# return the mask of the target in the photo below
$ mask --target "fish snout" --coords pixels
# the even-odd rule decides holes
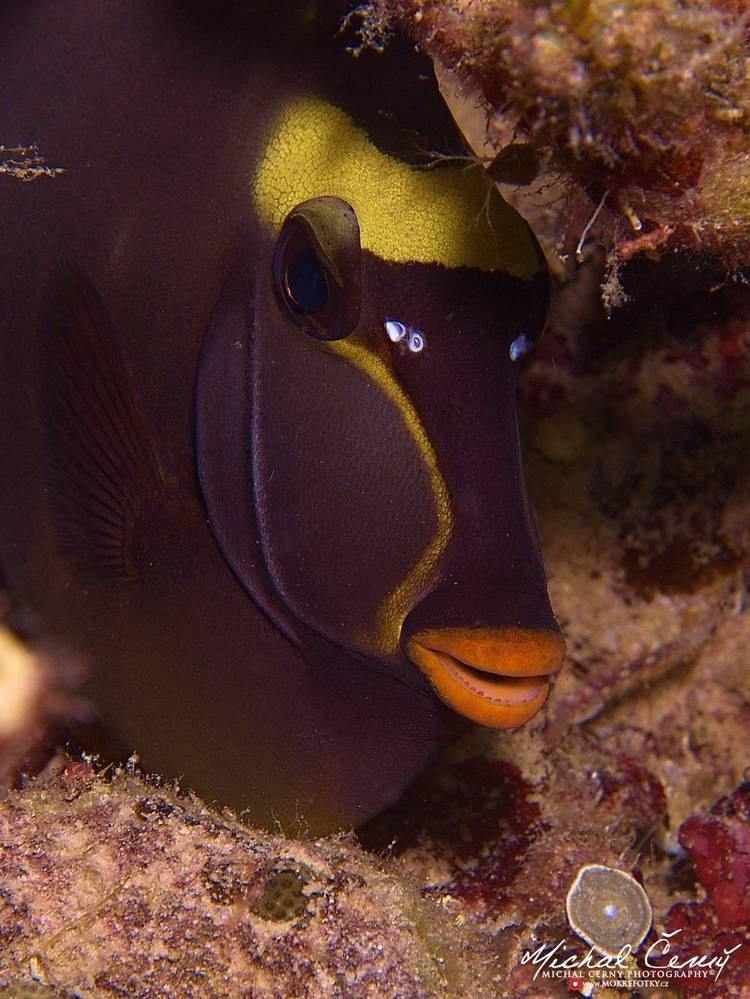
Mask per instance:
[[[550,677],[562,667],[566,644],[557,630],[509,628],[445,628],[420,631],[409,639],[406,649],[408,656],[426,676],[441,699],[456,712],[479,724],[498,729],[516,728],[530,719],[544,704],[550,685]]]

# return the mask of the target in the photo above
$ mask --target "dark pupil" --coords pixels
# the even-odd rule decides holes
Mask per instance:
[[[287,290],[295,306],[305,314],[314,314],[323,310],[327,300],[327,283],[325,270],[315,254],[311,249],[306,248],[298,251],[292,256],[287,265],[286,274]]]

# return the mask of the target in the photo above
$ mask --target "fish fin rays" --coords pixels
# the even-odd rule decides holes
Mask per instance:
[[[79,578],[135,579],[140,576],[151,540],[157,537],[158,522],[163,520],[177,483],[148,420],[134,375],[127,362],[121,338],[96,288],[80,268],[69,264],[59,267],[52,281],[40,348],[42,415],[45,442],[50,505],[60,544]]]

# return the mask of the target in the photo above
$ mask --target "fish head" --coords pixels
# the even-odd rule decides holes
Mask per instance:
[[[515,406],[517,360],[542,332],[547,308],[547,276],[543,256],[526,222],[500,198],[480,167],[419,169],[380,152],[344,112],[318,98],[302,97],[288,103],[273,126],[249,188],[254,224],[233,261],[199,368],[196,402],[198,469],[210,523],[225,557],[255,600],[300,645],[313,634],[364,663],[382,666],[409,686],[431,692],[461,716],[494,727],[517,727],[538,711],[563,657],[563,642],[549,603],[538,537],[522,474]]]

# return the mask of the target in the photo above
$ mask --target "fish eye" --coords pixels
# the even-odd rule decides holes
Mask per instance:
[[[328,283],[324,266],[310,248],[303,248],[294,253],[286,264],[285,277],[286,292],[295,307],[308,316],[321,312],[325,307],[328,296]]]
[[[277,297],[289,315],[303,331],[317,339],[326,340],[340,339],[352,332],[358,322],[360,309],[361,253],[359,227],[354,210],[343,200],[331,197],[319,197],[297,205],[284,220],[276,246],[273,269]]]

